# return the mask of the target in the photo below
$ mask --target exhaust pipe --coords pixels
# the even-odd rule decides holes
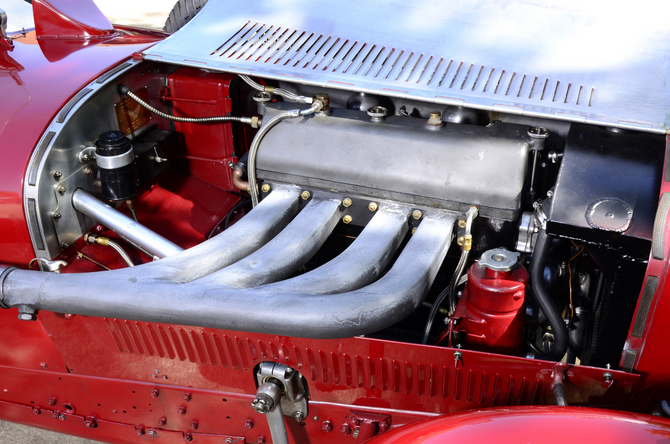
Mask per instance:
[[[309,273],[283,281],[308,260],[327,238],[341,215],[339,201],[332,199],[313,199],[280,234],[270,236],[253,228],[277,227],[296,209],[276,208],[272,202],[298,202],[298,189],[277,186],[274,191],[238,223],[220,235],[193,248],[158,261],[128,269],[82,274],[57,274],[7,268],[0,275],[0,298],[5,307],[17,307],[25,312],[38,310],[225,329],[312,338],[340,338],[371,333],[390,326],[405,318],[420,305],[433,282],[449,247],[457,214],[439,210],[427,211],[421,223],[388,272],[380,278],[405,235],[410,208],[391,204],[384,204],[355,242],[338,257]],[[227,246],[219,238],[225,238],[238,244],[224,252],[218,250]],[[193,271],[197,277],[186,277]]]

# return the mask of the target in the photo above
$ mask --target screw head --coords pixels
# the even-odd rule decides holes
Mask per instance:
[[[378,208],[378,207],[377,203],[373,202],[370,202],[368,206],[368,209],[373,212],[377,210]]]
[[[158,422],[158,423],[160,427],[164,427],[165,426],[167,422],[167,418],[165,417],[161,417]]]
[[[193,441],[193,436],[189,433],[185,433],[184,435],[184,439],[186,442],[190,442]]]
[[[311,196],[310,192],[306,190],[301,193],[301,198],[304,200],[308,200]]]
[[[262,192],[266,193],[270,191],[271,188],[269,184],[263,184],[261,188]]]
[[[37,318],[35,314],[33,313],[19,313],[18,318],[19,320],[28,321],[35,321]]]
[[[388,421],[386,420],[380,421],[379,428],[380,432],[384,432],[389,429],[390,425]]]
[[[58,419],[61,421],[65,421],[66,417],[65,415],[61,413],[61,414],[58,415]]]
[[[264,437],[263,436],[259,436],[257,440],[257,444],[266,444],[266,441]]]
[[[254,427],[254,423],[253,420],[249,419],[248,418],[245,422],[245,428],[250,429],[252,429]]]
[[[285,370],[284,377],[285,379],[289,379],[293,374],[294,370],[292,368],[288,368]]]
[[[348,435],[352,433],[352,430],[350,425],[346,423],[343,423],[341,427],[341,433],[345,435]]]
[[[348,224],[352,222],[352,217],[349,215],[345,215],[342,220],[344,224]]]
[[[58,188],[58,192],[61,196],[65,194],[66,190],[66,187],[64,186],[59,186]]]
[[[195,421],[191,421],[190,425],[190,429],[195,430],[197,430],[199,425],[197,421],[193,420]]]
[[[151,396],[152,398],[156,398],[158,397],[160,393],[159,390],[155,389],[151,391]]]
[[[303,412],[297,411],[293,416],[294,420],[299,423],[300,422],[304,419],[304,415]]]
[[[51,397],[48,401],[48,405],[51,406],[55,406],[57,402],[57,399],[55,397]]]
[[[183,397],[184,401],[189,402],[191,401],[192,397],[191,393],[186,392],[186,393],[183,394]]]
[[[148,430],[148,435],[153,437],[157,436],[157,433],[155,431],[151,430],[149,432]]]
[[[45,362],[40,362],[39,367],[43,369],[47,369],[47,363]]]
[[[57,212],[53,212],[55,213],[52,213],[52,218],[55,219],[60,219],[62,217],[61,213]]]
[[[32,410],[35,415],[40,415],[41,413],[41,409],[38,407],[33,407],[33,409]]]
[[[329,421],[324,421],[322,424],[322,430],[327,433],[332,431],[333,430],[333,426],[331,422]]]
[[[54,172],[53,173],[53,178],[58,181],[62,176],[62,173],[60,171],[56,171]]]
[[[145,429],[143,425],[140,425],[136,427],[136,431],[137,435],[142,436],[145,434]]]
[[[94,172],[92,167],[90,166],[86,166],[83,170],[84,174],[87,175],[92,175],[93,173]]]
[[[187,411],[185,407],[184,406],[180,406],[177,411],[179,415],[183,415],[182,416],[186,415]]]
[[[460,220],[458,224],[459,227],[461,228],[465,228],[467,224],[465,220]]]
[[[348,207],[352,205],[352,200],[350,198],[346,198],[342,201],[342,205],[345,207]]]
[[[422,215],[422,212],[419,210],[414,210],[412,214],[413,219],[417,220],[421,219]]]
[[[84,423],[87,428],[97,428],[97,422],[95,418],[93,417],[90,417],[86,418]]]

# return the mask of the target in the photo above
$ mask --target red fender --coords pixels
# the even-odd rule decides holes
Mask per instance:
[[[637,444],[670,442],[670,420],[654,416],[609,410],[577,407],[538,406],[485,409],[443,416],[418,422],[392,430],[367,442],[371,444],[382,444],[386,443],[407,444],[479,443],[514,444],[564,444],[568,442],[572,444],[615,443],[633,443]]]

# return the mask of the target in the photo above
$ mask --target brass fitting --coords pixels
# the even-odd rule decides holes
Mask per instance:
[[[261,188],[262,192],[266,193],[270,191],[271,189],[270,185],[268,184],[263,184]]]
[[[274,93],[275,88],[271,86],[265,86],[264,89],[265,92],[272,94]]]
[[[301,198],[304,200],[308,200],[311,196],[310,192],[306,190],[301,193]]]
[[[342,218],[343,223],[348,224],[352,222],[352,217],[349,215],[347,215]]]
[[[440,112],[436,111],[434,111],[430,113],[430,116],[428,122],[427,120],[427,125],[438,127],[438,126],[442,126],[442,121]]]
[[[471,250],[472,246],[472,235],[466,235],[464,236],[463,237],[463,245],[462,245],[464,250],[467,251]]]
[[[313,99],[321,101],[323,103],[323,107],[321,108],[322,112],[330,109],[329,102],[329,98],[328,94],[324,93],[316,93]]]
[[[368,206],[368,209],[373,212],[377,210],[378,208],[378,207],[377,203],[373,202],[370,202]]]
[[[249,185],[248,181],[243,180],[245,173],[242,168],[234,168],[232,175],[232,181],[235,186],[242,191],[249,191]]]
[[[348,207],[352,205],[352,200],[350,198],[346,198],[342,201],[342,205],[345,207]]]
[[[412,214],[413,219],[417,220],[421,219],[422,215],[422,212],[419,210],[414,210]]]
[[[260,127],[262,124],[262,120],[260,117],[256,116],[255,116],[251,118],[251,127],[255,129],[260,128]]]
[[[417,227],[414,227],[411,232],[412,235],[416,233],[417,229]]]
[[[461,228],[465,228],[467,224],[465,220],[459,220],[458,226]]]

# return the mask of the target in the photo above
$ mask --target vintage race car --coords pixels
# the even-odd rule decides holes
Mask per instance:
[[[3,12],[0,41],[0,308],[0,419],[107,442],[208,443],[429,443],[462,441],[523,443],[670,442],[669,290],[667,281],[670,190],[668,163],[670,28],[665,14],[643,10],[597,10],[578,3],[525,1],[425,4],[395,0],[372,2],[179,1],[167,22],[172,34],[111,25],[91,0],[32,0],[35,28],[7,34]]]

